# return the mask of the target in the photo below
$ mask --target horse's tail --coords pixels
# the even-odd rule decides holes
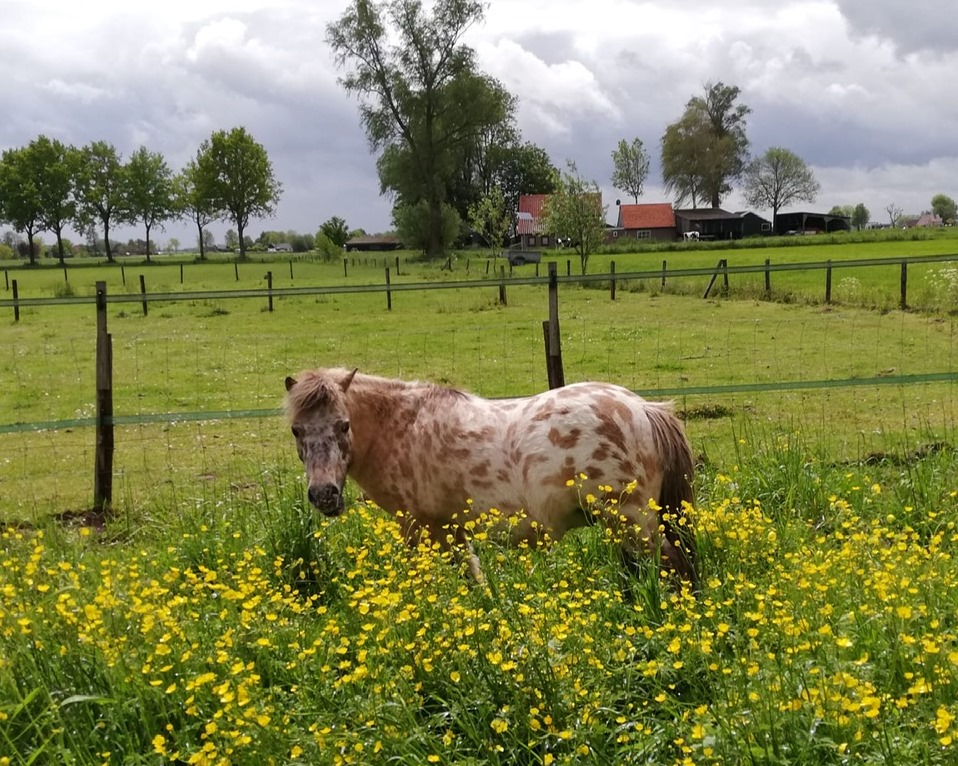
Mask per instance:
[[[675,552],[675,556],[669,556],[668,561],[679,576],[695,584],[697,580],[695,565],[696,551],[694,531],[686,511],[686,504],[691,505],[694,499],[692,484],[694,464],[691,448],[681,423],[673,413],[670,404],[652,404],[646,410],[653,437],[661,462],[663,476],[661,489],[658,499],[660,521],[666,538]]]

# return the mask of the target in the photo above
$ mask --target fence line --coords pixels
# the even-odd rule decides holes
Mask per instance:
[[[337,295],[363,293],[386,293],[390,304],[393,292],[494,288],[498,290],[500,298],[504,298],[505,285],[549,285],[550,276],[520,276],[510,273],[508,280],[503,266],[498,276],[487,278],[433,282],[386,282],[381,284],[323,285],[278,288],[270,286],[255,288],[153,293],[146,292],[145,277],[140,275],[140,293],[110,294],[107,303],[141,303],[146,314],[148,302],[174,302],[204,300],[272,298],[320,295]],[[771,290],[771,276],[773,272],[826,271],[826,303],[830,300],[831,272],[836,269],[900,266],[901,272],[901,304],[906,306],[907,270],[908,264],[922,264],[958,262],[958,254],[911,256],[772,264],[766,259],[765,263],[734,266],[722,258],[717,266],[666,270],[666,261],[661,269],[577,275],[556,275],[557,283],[582,285],[600,283],[616,283],[631,280],[665,280],[666,274],[671,279],[707,276],[712,278],[737,274],[764,274],[766,293]],[[49,298],[23,298],[16,295],[11,299],[0,299],[0,308],[13,308],[18,319],[21,307],[94,304],[97,296],[68,296]]]
[[[651,398],[678,398],[703,395],[727,395],[747,393],[771,393],[804,390],[885,386],[902,386],[931,383],[958,383],[958,372],[940,372],[908,375],[895,375],[860,378],[730,384],[706,386],[689,386],[634,389],[636,394]],[[193,422],[271,418],[282,415],[282,408],[257,408],[249,409],[171,412],[130,415],[114,415],[103,419],[106,423],[118,426],[166,424]],[[0,425],[0,435],[7,434],[96,427],[98,420],[96,416],[52,421],[22,422]]]

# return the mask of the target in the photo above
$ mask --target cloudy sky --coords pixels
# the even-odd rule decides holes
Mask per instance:
[[[929,0],[599,0],[491,0],[483,23],[466,37],[484,69],[520,98],[518,121],[524,137],[546,149],[557,166],[573,158],[583,175],[600,183],[613,220],[615,200],[626,196],[610,186],[611,151],[619,139],[641,138],[654,159],[643,202],[668,201],[661,188],[658,154],[661,133],[708,80],[737,85],[751,111],[747,128],[754,154],[776,145],[792,149],[812,166],[823,190],[814,208],[865,202],[875,220],[887,220],[884,208],[893,202],[908,212],[921,212],[938,191],[958,197],[958,15]],[[313,231],[333,214],[371,232],[390,228],[390,202],[380,196],[374,161],[359,125],[357,103],[342,91],[324,32],[349,4],[344,0],[173,0],[150,4],[118,0],[0,0],[0,149],[24,145],[41,133],[77,145],[107,139],[126,157],[140,145],[162,153],[177,171],[213,131],[243,125],[266,148],[285,190],[275,219],[252,224],[253,236],[262,228]],[[191,237],[187,228],[170,226],[158,238]],[[745,206],[735,193],[722,206],[733,211]]]

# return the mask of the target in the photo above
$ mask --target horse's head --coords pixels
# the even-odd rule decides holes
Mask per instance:
[[[320,371],[306,373],[297,380],[291,377],[286,378],[286,409],[299,456],[305,467],[308,483],[308,496],[311,503],[326,516],[338,516],[344,509],[343,488],[352,453],[352,436],[345,394],[355,374],[355,370],[339,377]]]

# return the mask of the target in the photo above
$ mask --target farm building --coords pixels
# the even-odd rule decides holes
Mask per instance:
[[[545,205],[551,195],[545,194],[535,194],[533,195],[520,195],[516,217],[516,234],[513,243],[527,249],[532,248],[555,247],[558,243],[556,239],[546,228],[544,216]],[[591,194],[587,196],[594,197],[597,208],[601,210],[602,206],[602,199],[601,194]]]
[[[610,239],[632,238],[641,240],[672,241],[677,237],[676,221],[671,203],[649,203],[647,204],[620,204],[618,210],[618,216],[616,225],[610,232]]]
[[[918,217],[913,216],[902,220],[902,228],[934,228],[943,226],[943,220],[935,213],[925,211]]]
[[[697,233],[700,239],[738,239],[750,236],[769,235],[773,227],[770,222],[754,213],[745,211],[741,212],[730,212],[717,208],[675,209],[676,230],[677,236],[684,238],[686,234]]]
[[[801,212],[778,213],[775,222],[775,234],[784,235],[794,233],[808,234],[813,233],[827,233],[850,230],[850,218],[846,216],[807,212]]]
[[[349,239],[344,245],[346,252],[362,251],[366,252],[379,251],[388,251],[402,249],[402,242],[398,237],[388,236],[357,236]]]
[[[546,201],[550,195],[540,194],[533,195],[520,195],[518,204],[516,226],[516,239],[522,247],[530,248],[555,246],[555,239],[545,229],[542,213]]]

